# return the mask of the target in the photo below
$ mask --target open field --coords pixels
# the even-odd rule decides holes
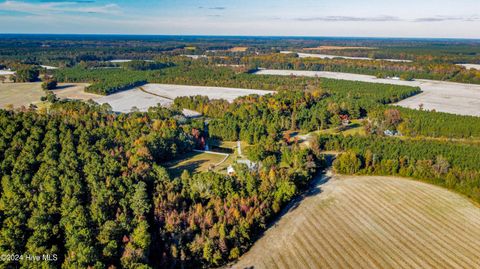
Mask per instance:
[[[433,110],[462,115],[480,116],[480,85],[458,83],[429,80],[424,80],[406,81],[390,79],[379,79],[373,76],[335,72],[313,71],[277,70],[260,70],[255,74],[262,75],[277,75],[288,76],[293,75],[297,76],[318,77],[345,80],[387,84],[420,87],[423,92],[415,96],[406,99],[398,103],[398,105],[405,107],[418,109],[421,103],[425,110]]]
[[[232,268],[420,268],[480,268],[480,209],[465,198],[440,187],[401,178],[379,177],[334,176],[318,179],[317,186],[289,208],[287,212]],[[321,186],[321,181],[329,181]]]
[[[263,95],[275,92],[271,91],[230,88],[199,86],[167,85],[168,84],[148,84],[141,87],[105,96],[95,99],[96,102],[101,104],[106,103],[111,104],[113,111],[124,113],[131,112],[134,107],[138,108],[139,111],[146,111],[150,108],[159,104],[163,106],[170,106],[175,98],[183,96],[193,96],[200,95],[207,96],[212,99],[224,99],[230,102],[239,97],[254,94]]]
[[[227,51],[234,52],[244,52],[248,50],[248,47],[234,47],[230,49]]]
[[[372,47],[367,47],[349,46],[318,46],[320,47],[308,48],[304,48],[303,50],[342,50],[373,50],[378,48]]]
[[[106,96],[101,97],[94,100],[98,103],[102,104],[107,103],[111,106],[113,111],[123,113],[127,113],[133,111],[131,110],[137,107],[138,111],[145,112],[151,107],[157,106],[159,104],[163,106],[168,106],[172,104],[172,100],[167,99],[144,92],[138,88],[120,92]]]
[[[41,67],[46,69],[49,70],[55,70],[60,68],[52,66],[44,65],[40,65]]]
[[[41,102],[40,98],[45,95],[44,91],[41,88],[41,83],[0,83],[0,108],[4,108],[8,105],[12,105],[16,108],[23,106],[27,107],[31,104],[35,104]]]
[[[84,92],[85,88],[90,84],[82,83],[59,83],[57,89],[56,89],[52,91],[58,98],[62,99],[83,100],[96,99],[101,97],[100,95]]]
[[[193,96],[200,95],[207,96],[211,99],[224,99],[230,102],[239,97],[244,96],[255,94],[264,95],[275,92],[271,91],[259,90],[248,89],[230,88],[218,87],[196,86],[170,85],[166,84],[148,84],[142,87],[142,89],[147,92],[155,95],[164,97],[172,100],[178,97],[185,96]]]
[[[14,71],[4,70],[0,70],[0,75],[12,75],[16,73]]]
[[[215,166],[220,163],[224,160],[226,156],[221,154],[202,153],[198,152],[194,152],[185,155],[180,159],[171,162],[164,165],[175,175],[179,175],[184,171],[182,170],[187,170],[192,173],[206,172],[211,168],[217,170]]]
[[[302,53],[295,52],[289,51],[281,51],[280,53],[284,54],[297,53],[298,57],[301,58],[312,58],[329,59],[333,59],[337,58],[353,60],[374,60],[394,62],[413,62],[410,60],[390,59],[375,59],[364,57],[352,57],[335,55],[323,54]]]
[[[473,69],[480,70],[480,64],[457,64],[457,65],[465,67],[467,69]]]

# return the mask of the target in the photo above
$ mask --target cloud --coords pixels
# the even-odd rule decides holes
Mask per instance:
[[[94,3],[97,1],[91,0],[42,0],[39,2],[50,3],[77,3],[81,4],[90,3]]]
[[[459,16],[440,16],[428,17],[418,18],[413,21],[415,22],[436,22],[455,21],[462,21],[469,22],[476,21],[480,21],[480,17],[476,15],[472,15],[474,16],[467,16],[463,17]]]
[[[403,20],[399,18],[394,16],[386,16],[366,17],[344,16],[326,16],[322,17],[311,17],[299,18],[295,18],[295,20],[305,22],[315,21],[332,22],[390,22],[401,21]]]
[[[67,13],[88,14],[94,13],[103,14],[120,14],[120,7],[116,4],[108,4],[92,6],[79,6],[79,4],[92,3],[92,1],[81,1],[58,1],[52,2],[52,1],[40,3],[30,3],[19,1],[6,1],[0,4],[0,11],[7,11],[28,13],[34,15],[47,15]]]
[[[202,9],[217,10],[226,10],[227,8],[222,6],[212,7],[206,7],[200,6],[197,8]]]

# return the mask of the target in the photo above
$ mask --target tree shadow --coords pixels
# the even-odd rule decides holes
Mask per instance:
[[[209,162],[206,160],[199,160],[188,162],[184,164],[179,164],[184,160],[179,160],[171,163],[165,164],[168,168],[170,171],[171,175],[175,177],[180,176],[183,172],[185,170],[190,171],[188,172],[193,173],[197,171],[204,163]]]
[[[339,130],[344,132],[345,131],[346,131],[357,128],[361,127],[362,125],[358,123],[355,123],[351,124],[347,126],[340,127]]]
[[[58,86],[54,89],[53,90],[53,91],[57,90],[61,90],[75,87],[75,85],[71,84],[65,84],[67,85],[62,85]]]

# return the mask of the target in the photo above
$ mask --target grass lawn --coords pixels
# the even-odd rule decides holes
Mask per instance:
[[[176,160],[170,162],[165,165],[170,171],[174,176],[180,176],[183,170],[187,170],[192,173],[205,172],[209,170],[209,168],[213,167],[217,164],[221,162],[225,157],[225,156],[215,154],[203,153],[192,152],[184,155],[180,158]],[[217,167],[213,170],[217,171],[221,167]]]
[[[27,107],[31,104],[36,104],[42,101],[39,99],[46,94],[44,92],[41,88],[41,82],[37,82],[35,83],[0,83],[0,108],[5,108],[9,105],[13,105],[15,109],[16,108],[23,106]]]

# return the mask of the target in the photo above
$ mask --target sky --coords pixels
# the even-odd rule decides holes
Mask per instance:
[[[418,37],[441,38],[480,38],[480,0],[328,0],[229,0],[225,1],[209,0],[117,0],[0,0],[0,33],[47,33],[70,34],[154,34],[177,35],[233,35],[266,36],[332,36],[355,37]]]

